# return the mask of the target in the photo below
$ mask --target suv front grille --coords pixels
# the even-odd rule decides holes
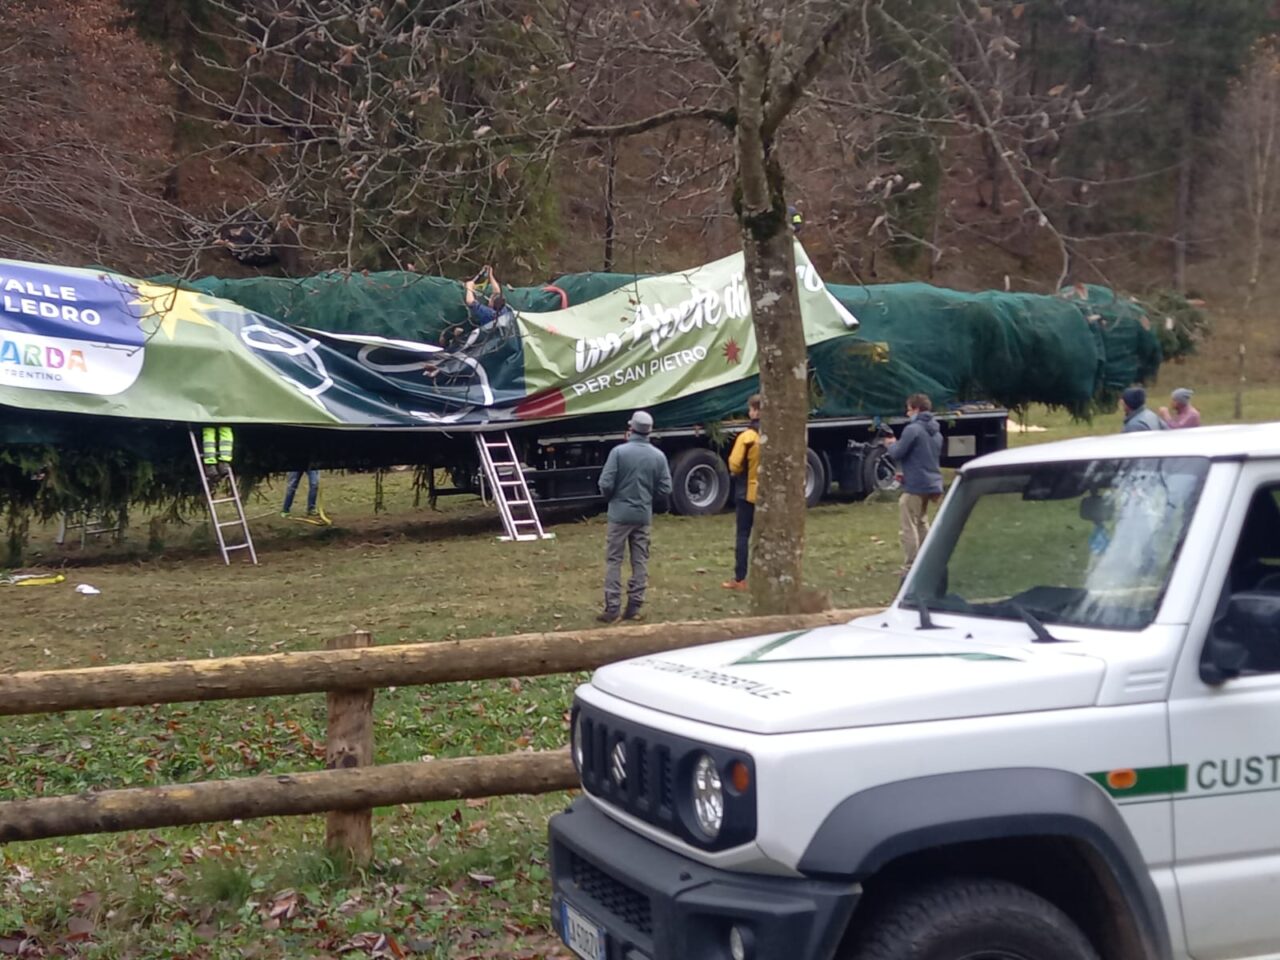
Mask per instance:
[[[570,870],[573,883],[580,892],[598,904],[605,910],[645,936],[651,936],[653,932],[652,910],[649,898],[606,873],[574,852],[569,851]]]
[[[724,849],[750,841],[756,833],[755,791],[742,795],[730,794],[726,797],[725,826],[716,838],[709,840],[683,822],[689,817],[677,783],[687,780],[696,757],[705,753],[712,756],[723,772],[734,761],[746,763],[754,784],[754,765],[749,755],[708,744],[704,744],[618,718],[581,702],[575,705],[575,726],[582,738],[581,778],[584,789],[595,797],[647,823],[708,850]]]
[[[648,822],[678,833],[674,801],[674,766],[671,747],[655,742],[655,738],[612,723],[612,718],[585,713],[583,733],[585,744],[582,775],[584,786],[590,791]],[[625,778],[620,785],[615,774],[615,751],[620,744],[625,753]]]

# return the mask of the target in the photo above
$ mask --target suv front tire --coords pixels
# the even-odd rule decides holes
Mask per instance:
[[[950,878],[898,894],[881,905],[863,928],[856,933],[840,960],[1099,960],[1096,950],[1074,922],[1056,906],[1021,886],[1001,880],[977,878]]]

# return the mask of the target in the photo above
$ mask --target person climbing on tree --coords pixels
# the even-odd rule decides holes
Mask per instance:
[[[490,265],[485,265],[478,274],[465,284],[464,301],[474,324],[482,328],[496,321],[506,308],[506,302],[500,285]],[[489,292],[485,302],[479,300],[476,293],[477,284],[484,281]]]
[[[481,336],[494,329],[503,320],[511,314],[499,283],[490,265],[485,265],[480,272],[464,283],[464,302],[468,311],[471,329],[469,336],[464,326],[458,325],[448,328],[441,334],[440,345],[452,350],[465,349],[475,345]],[[482,282],[488,293],[482,297],[477,290]]]
[[[486,265],[479,273],[465,283],[464,302],[469,313],[470,329],[460,324],[446,328],[440,335],[439,342],[445,353],[437,359],[424,363],[422,373],[437,386],[455,386],[473,380],[475,364],[482,356],[501,348],[516,332],[515,315],[508,305],[491,266]],[[489,292],[483,296],[477,291],[482,282]]]
[[[801,211],[794,205],[788,205],[787,210],[788,220],[795,235],[799,235],[804,225],[804,220]]]

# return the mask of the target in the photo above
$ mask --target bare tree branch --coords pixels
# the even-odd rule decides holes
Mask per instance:
[[[866,0],[842,0],[842,5],[822,29],[808,50],[801,56],[778,58],[777,78],[770,81],[762,127],[764,137],[771,137],[792,110],[800,96],[808,89],[821,70],[834,57],[838,45],[844,41],[861,15],[865,14]]]

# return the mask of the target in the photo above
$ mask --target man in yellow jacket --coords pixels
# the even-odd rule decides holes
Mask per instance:
[[[748,589],[746,581],[748,570],[749,548],[757,495],[757,480],[759,456],[761,398],[758,394],[748,398],[749,427],[737,436],[729,457],[729,472],[736,478],[735,487],[736,538],[734,578],[722,585],[725,589],[744,591]]]

